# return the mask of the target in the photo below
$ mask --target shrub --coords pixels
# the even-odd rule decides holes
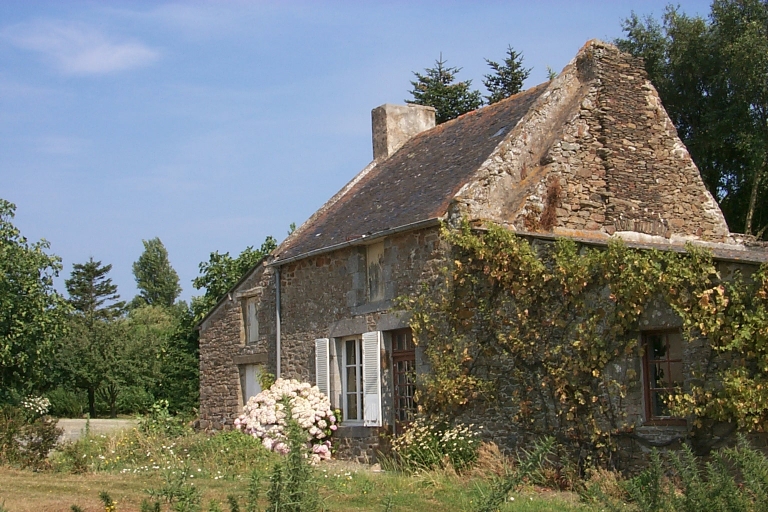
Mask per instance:
[[[57,421],[49,416],[38,415],[44,408],[40,407],[45,402],[35,402],[33,406],[16,407],[8,405],[0,410],[0,462],[38,470],[48,466],[47,456],[55,446],[63,431],[56,426]]]
[[[51,413],[57,417],[74,418],[79,418],[83,416],[87,399],[84,393],[71,391],[60,387],[54,389],[47,393],[47,397],[51,403]]]
[[[423,418],[417,418],[409,427],[403,435],[394,439],[392,443],[392,450],[396,460],[403,468],[412,470],[429,469],[442,466],[447,462],[458,471],[465,469],[471,465],[477,458],[479,447],[478,432],[474,430],[474,425],[467,426],[459,424],[453,426],[443,423],[429,423]]]
[[[541,480],[543,470],[553,452],[555,441],[551,436],[535,443],[531,450],[521,450],[515,468],[502,477],[494,479],[490,492],[480,501],[477,508],[478,512],[495,512],[506,501],[510,492],[517,488],[527,480]]]
[[[337,427],[337,416],[331,408],[330,401],[316,386],[294,380],[277,379],[270,388],[249,399],[241,416],[235,420],[235,427],[261,440],[265,448],[284,454],[289,452],[286,433],[288,419],[290,414],[305,434],[311,447],[311,457],[314,463],[331,457],[330,437]]]
[[[143,414],[150,410],[156,401],[151,393],[142,387],[138,386],[130,386],[122,390],[118,396],[116,405],[118,412],[128,414]]]
[[[308,462],[308,457],[305,430],[295,419],[291,418],[291,410],[288,406],[286,423],[287,429],[288,456],[284,459],[275,464],[270,479],[270,485],[267,495],[269,503],[268,511],[281,512],[313,512],[319,509],[319,500],[318,485],[312,468]]]
[[[163,435],[173,437],[177,437],[190,432],[190,428],[186,424],[184,418],[171,415],[168,410],[169,404],[167,400],[159,400],[152,405],[147,415],[140,418],[138,426],[139,430],[148,435]]]

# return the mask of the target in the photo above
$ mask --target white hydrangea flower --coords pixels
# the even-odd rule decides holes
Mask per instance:
[[[292,379],[278,379],[270,388],[249,399],[241,415],[234,422],[236,428],[261,440],[265,448],[284,454],[289,450],[286,440],[287,410],[282,402],[286,397],[290,405],[292,416],[307,433],[308,442],[312,447],[312,461],[317,462],[331,458],[331,444],[327,439],[337,428],[337,418],[331,407],[330,400],[315,386]]]

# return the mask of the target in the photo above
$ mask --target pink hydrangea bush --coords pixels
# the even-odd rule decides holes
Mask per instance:
[[[236,428],[259,439],[267,449],[284,454],[288,453],[289,449],[287,441],[287,426],[288,412],[285,404],[286,400],[290,407],[291,415],[306,432],[313,462],[331,459],[331,443],[329,438],[337,428],[337,418],[331,407],[330,400],[315,386],[292,379],[277,379],[270,388],[249,399],[242,414],[234,422]]]

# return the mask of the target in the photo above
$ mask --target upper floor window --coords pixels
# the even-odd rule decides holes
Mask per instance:
[[[245,299],[242,303],[242,315],[244,323],[245,340],[246,344],[254,344],[258,342],[259,338],[259,330],[257,310],[257,299],[254,297]]]
[[[646,332],[642,335],[645,348],[644,363],[644,385],[646,408],[646,419],[650,421],[675,422],[685,421],[672,415],[669,408],[669,397],[680,392],[683,386],[683,341],[681,332],[677,329],[669,331],[662,331]]]
[[[383,274],[384,241],[366,246],[366,262],[368,298],[369,302],[376,302],[385,299],[385,290]]]

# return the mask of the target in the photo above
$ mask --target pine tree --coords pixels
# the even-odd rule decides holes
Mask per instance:
[[[486,75],[483,83],[491,95],[485,97],[489,104],[495,103],[520,92],[522,88],[523,83],[528,77],[532,68],[524,68],[522,64],[523,60],[523,55],[517,52],[510,46],[508,46],[507,55],[502,64],[486,59],[486,63],[491,67],[493,73]]]
[[[413,96],[413,100],[404,100],[409,103],[434,107],[436,111],[436,121],[438,125],[482,106],[483,102],[480,92],[470,90],[471,80],[456,82],[456,74],[462,69],[455,67],[446,67],[446,63],[441,54],[434,68],[427,68],[424,74],[413,72],[417,79],[411,82],[413,88],[409,93]]]
[[[102,266],[101,261],[96,261],[91,257],[88,262],[81,264],[74,264],[70,279],[65,280],[65,285],[70,297],[69,302],[73,307],[75,311],[83,316],[88,324],[92,324],[96,319],[109,320],[120,315],[125,305],[123,301],[118,301],[117,286],[106,276],[112,268],[112,264]]]
[[[134,300],[134,305],[137,306],[142,304],[157,305],[168,307],[172,306],[181,292],[178,275],[170,264],[167,251],[160,239],[156,237],[150,240],[143,240],[144,251],[139,258],[133,265],[133,273],[135,277],[139,294]]]

